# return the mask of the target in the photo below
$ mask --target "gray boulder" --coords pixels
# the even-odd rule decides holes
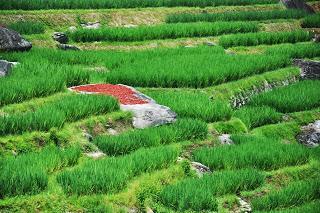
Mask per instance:
[[[281,0],[281,1],[287,9],[300,9],[306,11],[306,12],[311,14],[315,13],[314,9],[303,0]]]
[[[52,37],[54,40],[62,44],[64,44],[68,43],[69,40],[67,35],[65,33],[61,32],[54,32],[53,36]]]
[[[13,67],[17,65],[19,63],[17,62],[11,62],[4,60],[0,60],[0,77],[3,77],[9,74],[12,68]]]
[[[78,51],[81,49],[73,45],[63,44],[59,44],[61,43],[57,44],[57,46],[59,49],[66,50],[73,50]]]
[[[300,73],[301,78],[303,79],[307,79],[320,80],[320,62],[318,61],[307,61],[300,59],[294,59],[293,61],[294,65],[299,66],[301,70]]]
[[[24,39],[23,39],[21,35],[15,31],[5,28],[0,26],[0,51],[27,51],[31,49],[32,48],[32,44]]]
[[[315,122],[301,128],[301,132],[297,137],[297,138],[300,143],[309,147],[315,147],[319,146],[320,142],[320,120],[315,121]]]
[[[230,136],[231,138],[230,134],[223,134],[217,138],[219,139],[219,140],[221,144],[226,145],[231,145],[235,143],[231,140]]]

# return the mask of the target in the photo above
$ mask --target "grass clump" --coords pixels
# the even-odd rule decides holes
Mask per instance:
[[[219,41],[219,44],[225,48],[236,46],[254,46],[264,44],[273,45],[271,44],[290,43],[295,43],[299,42],[310,41],[312,37],[311,33],[301,30],[296,30],[298,31],[282,32],[267,32],[249,33],[245,34],[227,35],[221,37]]]
[[[313,14],[315,15],[311,15],[306,17],[302,20],[301,25],[304,28],[319,28],[320,26],[320,15],[318,14]]]
[[[320,98],[319,94],[320,88],[320,81],[316,81],[306,80],[308,81],[303,81],[290,85],[286,87],[278,88],[268,92],[262,93],[256,96],[252,97],[251,101],[249,101],[249,105],[254,106],[268,106],[273,108],[280,112],[287,113],[299,111],[309,110],[316,107],[320,106]]]
[[[185,140],[200,139],[205,139],[207,135],[207,124],[203,122],[198,120],[186,119],[181,119],[175,123],[168,126],[163,126],[150,128],[142,130],[138,130],[127,132],[117,136],[99,136],[95,138],[93,142],[104,152],[110,155],[117,155],[126,154],[138,149],[144,147],[158,146],[171,143]]]
[[[210,125],[214,130],[221,134],[231,134],[244,133],[248,132],[248,130],[246,126],[240,119],[233,117],[228,121],[216,122]]]
[[[267,170],[277,169],[286,166],[291,166],[303,164],[309,161],[310,152],[302,146],[298,144],[286,144],[282,143],[278,140],[268,138],[243,136],[237,135],[239,136],[232,136],[232,140],[237,144],[233,146],[224,146],[212,148],[204,148],[193,152],[194,158],[195,160],[204,164],[215,170],[220,169],[229,169],[252,168]]]
[[[45,32],[45,26],[42,22],[26,21],[17,21],[19,22],[12,23],[8,25],[8,29],[9,28],[18,32],[21,34],[29,35],[32,34],[41,34]]]
[[[16,113],[9,115],[4,115],[0,116],[0,135],[14,134],[18,134],[29,131],[47,131],[54,127],[61,128],[65,122],[69,122],[78,120],[86,117],[90,115],[96,115],[114,111],[119,109],[118,102],[113,98],[109,96],[99,95],[71,95],[63,97],[59,100],[55,102],[49,103],[42,106],[34,111],[30,111],[23,113]]]
[[[308,14],[304,11],[300,10],[294,10],[278,10],[256,11],[236,11],[220,13],[207,13],[195,14],[191,13],[173,14],[166,16],[166,23],[171,23],[200,22],[205,22],[228,21],[258,21],[272,19],[298,19],[306,16]]]
[[[262,197],[252,200],[253,210],[272,210],[296,206],[300,205],[306,202],[309,202],[320,198],[320,181],[316,179],[314,180],[308,180],[304,181],[294,182],[290,184],[286,187],[278,191],[272,192]]]
[[[251,190],[263,184],[264,180],[264,175],[257,171],[249,169],[250,170],[241,170],[217,172],[211,175],[206,175],[200,179],[196,179],[190,178],[164,188],[160,195],[160,199],[162,203],[169,207],[173,208],[179,211],[188,210],[201,211],[206,210],[210,210],[217,211],[217,202],[214,196],[219,196],[230,193],[236,193],[242,190]]]
[[[191,0],[165,0],[167,1],[159,0],[132,0],[128,1],[122,0],[93,0],[89,1],[83,0],[58,0],[60,1],[52,0],[11,0],[7,3],[6,0],[0,0],[0,10],[8,10],[17,9],[28,10],[51,9],[90,9],[113,8],[133,8],[156,7],[175,7],[179,6],[194,7],[219,6],[224,5],[242,5],[265,4],[274,4],[279,3],[275,0]]]
[[[64,171],[58,175],[57,179],[66,193],[71,194],[88,194],[111,193],[116,192],[124,188],[129,180],[135,176],[145,172],[150,172],[158,169],[167,167],[171,163],[175,162],[180,152],[180,148],[176,146],[164,146],[150,149],[141,149],[129,155],[121,157],[114,157],[93,161],[88,161],[82,166],[69,171]]]
[[[271,55],[287,55],[291,58],[313,58],[319,56],[320,56],[320,44],[312,43],[299,43],[297,44],[285,44],[270,46],[266,49],[266,54]]]
[[[80,149],[77,147],[68,148],[64,150],[60,150],[60,149],[54,146],[48,146],[38,153],[31,153],[23,155],[16,157],[10,157],[3,160],[0,164],[0,198],[11,196],[30,194],[34,194],[38,193],[46,188],[48,184],[48,173],[55,171],[67,166],[71,166],[76,164],[80,155]]]
[[[215,23],[185,23],[171,24],[152,26],[142,26],[134,28],[104,28],[92,30],[93,29],[79,29],[73,32],[68,32],[68,34],[73,41],[80,42],[107,41],[138,41],[160,39],[172,39],[186,37],[195,37],[214,36],[223,34],[234,33],[254,32],[258,31],[258,27],[257,23],[253,23],[235,22],[231,23],[227,22],[219,22]]]
[[[247,106],[235,111],[233,115],[233,116],[238,118],[242,120],[249,129],[254,128],[268,124],[276,123],[280,121],[281,121],[282,117],[281,113],[278,113],[275,109],[265,106],[255,107]]]
[[[195,92],[191,91],[160,91],[155,90],[151,91],[148,90],[146,94],[155,99],[159,103],[169,107],[181,117],[186,117],[204,120],[205,121],[210,122],[229,119],[231,115],[232,110],[228,103],[229,102],[218,101],[220,100],[214,101],[210,100],[209,96],[204,93],[196,91]]]

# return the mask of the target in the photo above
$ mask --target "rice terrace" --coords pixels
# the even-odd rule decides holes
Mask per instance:
[[[231,212],[320,213],[320,1],[316,0],[0,0],[0,213],[22,212],[101,213]]]

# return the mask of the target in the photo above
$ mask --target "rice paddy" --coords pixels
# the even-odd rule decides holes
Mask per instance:
[[[314,15],[299,9],[289,9],[277,0],[59,0],[0,0],[0,31],[5,27],[15,31],[32,44],[30,51],[0,51],[0,60],[15,62],[8,74],[0,65],[0,212],[291,212],[318,212],[320,199],[319,182],[320,148],[303,145],[302,139],[317,144],[318,134],[309,129],[316,128],[320,117],[320,81],[316,78],[311,79],[301,78],[301,70],[293,60],[320,61],[320,44],[316,42],[315,35],[319,33],[319,1],[309,0],[305,2],[316,10]],[[63,50],[53,35],[56,31],[68,37],[68,45],[79,47],[78,51]],[[84,92],[72,90],[76,85],[88,89]],[[143,118],[149,126],[138,127]],[[0,32],[0,50],[4,43]],[[310,67],[303,72],[312,72]]]

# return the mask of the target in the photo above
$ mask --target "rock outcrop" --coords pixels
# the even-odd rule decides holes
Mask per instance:
[[[22,37],[20,34],[15,31],[0,26],[0,51],[27,51],[31,49],[32,48],[32,44],[23,38]]]
[[[306,126],[301,127],[301,132],[297,137],[297,138],[300,143],[309,147],[315,147],[319,146],[320,142],[320,120],[318,120]]]
[[[310,14],[315,13],[314,9],[303,0],[281,0],[281,1],[285,6],[286,8],[291,9],[300,9],[305,11]]]
[[[314,80],[320,80],[320,62],[318,61],[307,61],[300,59],[294,59],[293,62],[296,65],[300,67],[300,75],[302,79],[304,79],[309,80],[307,79]]]

